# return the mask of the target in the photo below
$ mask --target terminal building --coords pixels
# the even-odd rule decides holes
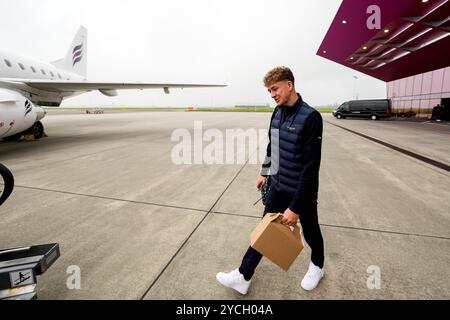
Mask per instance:
[[[387,98],[391,100],[392,114],[397,115],[410,115],[431,118],[434,110],[450,110],[450,0],[344,0],[339,9],[317,53],[323,57],[386,82]]]

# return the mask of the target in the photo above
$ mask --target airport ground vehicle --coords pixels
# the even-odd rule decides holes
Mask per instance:
[[[338,107],[332,114],[338,119],[344,119],[348,117],[354,117],[369,118],[373,120],[377,120],[381,118],[386,118],[391,116],[391,110],[390,101],[386,99],[381,99],[379,100],[357,100],[349,101],[345,102]]]
[[[104,112],[104,110],[100,108],[95,108],[91,110],[86,110],[86,114],[103,114]]]
[[[46,272],[51,265],[59,258],[60,254],[59,243],[51,243],[49,244],[0,249],[0,300],[33,300],[37,299],[37,276],[41,275]],[[12,174],[8,168],[0,163],[0,206],[5,202],[12,192],[14,187],[14,179]]]
[[[450,106],[449,102],[450,99],[442,99],[448,103],[443,105],[440,104],[434,107],[432,111],[432,115],[431,119],[433,120],[446,121],[450,121]]]

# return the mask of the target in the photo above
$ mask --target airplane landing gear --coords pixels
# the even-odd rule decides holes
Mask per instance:
[[[40,120],[34,123],[32,127],[23,132],[7,137],[3,138],[3,140],[8,141],[14,141],[18,140],[23,136],[28,136],[32,135],[31,140],[35,140],[40,139],[45,136],[44,127]]]
[[[42,123],[40,122],[42,121],[36,121],[33,126],[24,133],[25,134],[31,134],[33,135],[35,139],[39,139],[43,137],[44,135],[44,128]]]

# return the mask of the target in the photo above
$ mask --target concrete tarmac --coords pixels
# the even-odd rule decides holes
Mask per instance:
[[[450,299],[450,173],[331,125],[338,124],[449,164],[450,127],[389,121],[337,120],[325,114],[322,166],[320,175],[319,218],[325,243],[325,276],[315,292],[305,292],[299,285],[309,263],[310,249],[306,247],[287,273],[266,259],[259,266],[248,295],[244,297],[216,283],[215,273],[236,268],[249,244],[249,234],[258,223],[263,209],[255,184],[260,165],[249,163],[176,165],[170,157],[177,142],[170,140],[175,129],[184,128],[193,133],[194,121],[202,121],[204,129],[216,128],[225,135],[226,129],[266,129],[270,118],[268,113],[132,112],[94,115],[55,113],[48,115],[43,121],[48,137],[34,142],[0,142],[0,162],[9,167],[15,176],[16,186],[12,196],[0,209],[0,248],[59,242],[62,255],[46,273],[38,278],[38,298],[43,299]],[[77,266],[81,272],[81,289],[67,289],[71,266]],[[370,289],[371,270],[380,270],[380,288]]]

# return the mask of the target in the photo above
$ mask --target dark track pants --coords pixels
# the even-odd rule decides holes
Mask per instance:
[[[324,249],[323,240],[318,220],[317,206],[317,202],[315,199],[312,203],[306,206],[304,211],[299,213],[299,219],[302,227],[304,239],[310,247],[312,251],[311,260],[316,266],[323,268],[324,262]],[[269,191],[264,211],[264,215],[267,213],[283,213],[288,208],[293,198],[287,194],[279,192],[273,187]],[[256,268],[263,257],[260,253],[251,247],[250,246],[244,256],[239,270],[246,280],[250,280],[252,277]]]

